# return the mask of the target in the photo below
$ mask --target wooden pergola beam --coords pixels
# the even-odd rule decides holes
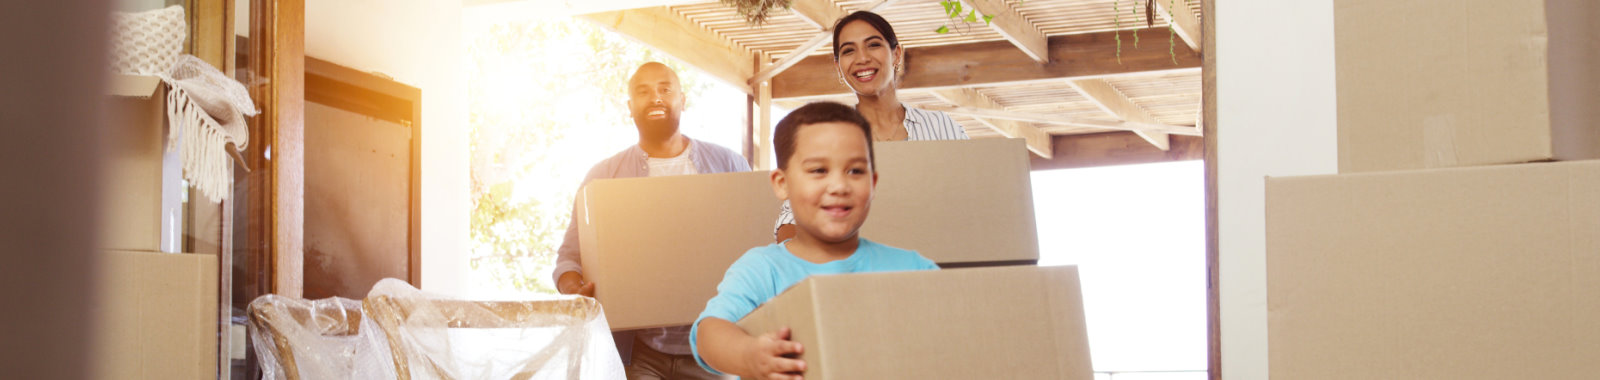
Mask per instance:
[[[772,64],[767,66],[748,80],[747,84],[753,87],[760,83],[765,82],[797,64],[804,58],[806,54],[822,44],[828,42],[831,38],[831,32],[824,31],[819,33],[800,45],[789,55]]]
[[[1155,0],[1158,12],[1168,23],[1174,26],[1173,30],[1184,43],[1192,50],[1199,52],[1203,51],[1201,43],[1201,25],[1198,18],[1183,0]]]
[[[587,14],[580,16],[606,29],[655,48],[735,87],[747,94],[755,94],[748,81],[755,73],[755,68],[748,63],[756,59],[753,53],[691,22],[666,7],[651,7],[635,9]]]
[[[1023,138],[1028,149],[1037,155],[1044,158],[1051,158],[1053,154],[1051,147],[1050,135],[1030,124],[1014,120],[983,118],[976,118],[980,122],[1009,138]],[[976,90],[969,88],[936,90],[931,92],[937,97],[947,102],[960,107],[1005,111],[1004,107]]]
[[[1010,42],[998,41],[906,48],[907,71],[899,88],[905,90],[1030,83],[1083,78],[1172,71],[1196,71],[1200,66],[1200,55],[1186,46],[1176,46],[1172,56],[1164,49],[1124,49],[1118,62],[1115,39],[1111,32],[1048,37],[1049,63],[1039,63],[1016,49]],[[850,94],[849,89],[839,82],[830,56],[816,55],[800,60],[792,68],[772,77],[773,99],[818,98]]]
[[[1032,157],[1031,162],[1031,170],[1045,170],[1094,167],[1176,161],[1199,160],[1204,157],[1204,138],[1189,136],[1172,136],[1171,149],[1163,151],[1155,148],[1147,143],[1141,138],[1129,132],[1108,132],[1102,133],[1054,136],[1052,140],[1053,150],[1057,153],[1052,158]]]
[[[1103,79],[1089,79],[1069,80],[1068,84],[1107,113],[1121,120],[1142,123],[1161,124],[1144,109],[1133,102],[1122,92]],[[1167,133],[1144,131],[1135,131],[1135,133],[1159,149],[1164,151],[1169,149],[1170,142]]]
[[[994,16],[988,25],[1011,43],[1035,61],[1041,63],[1047,63],[1050,58],[1048,51],[1049,46],[1046,35],[1014,9],[1001,0],[963,0],[961,1],[984,15]]]
[[[803,20],[824,31],[830,31],[835,21],[844,17],[847,13],[844,9],[840,8],[834,0],[791,0],[790,9],[792,11]]]
[[[753,88],[762,82],[769,80],[800,62],[819,46],[830,41],[832,37],[831,29],[834,22],[847,14],[843,9],[839,8],[830,0],[796,0],[792,9],[804,20],[817,26],[821,31],[815,36],[798,46],[788,55],[751,76],[745,83]],[[865,10],[874,12],[886,8],[899,0],[881,0]],[[830,64],[832,57],[828,57]]]
[[[964,115],[969,117],[1011,120],[1054,125],[1122,131],[1140,131],[1164,133],[1174,135],[1201,136],[1199,129],[1192,127],[1142,123],[1123,121],[1118,122],[1068,117],[1054,115],[1018,112],[982,108],[964,107],[944,108],[936,107],[928,107],[932,110],[937,110],[954,115]]]

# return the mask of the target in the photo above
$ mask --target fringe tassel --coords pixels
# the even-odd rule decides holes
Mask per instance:
[[[167,150],[179,149],[179,156],[184,178],[212,203],[228,199],[231,194],[231,158],[225,151],[225,135],[221,127],[180,88],[169,86],[166,109],[169,123]]]

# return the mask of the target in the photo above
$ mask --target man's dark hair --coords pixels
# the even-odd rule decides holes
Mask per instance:
[[[875,166],[873,141],[870,123],[853,107],[838,103],[825,101],[811,103],[796,109],[779,121],[775,128],[773,136],[773,145],[776,152],[777,165],[778,169],[783,170],[787,168],[789,159],[793,156],[796,142],[795,137],[801,127],[814,124],[830,122],[840,122],[852,124],[858,126],[866,139],[868,150],[869,165]]]
[[[834,60],[837,61],[840,54],[839,37],[843,27],[851,22],[859,20],[866,22],[880,33],[886,41],[891,50],[900,46],[898,40],[892,27],[884,18],[877,14],[869,11],[856,11],[838,20],[833,27],[832,54]]]

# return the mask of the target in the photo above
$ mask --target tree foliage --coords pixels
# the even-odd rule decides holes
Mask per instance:
[[[577,19],[502,23],[467,33],[469,126],[471,157],[471,265],[476,282],[502,289],[548,293],[555,292],[549,280],[557,249],[562,241],[581,174],[596,162],[558,154],[557,145],[571,142],[572,136],[595,126],[627,126],[629,133],[604,136],[615,142],[613,151],[599,153],[600,158],[637,141],[626,107],[626,83],[636,66],[648,61],[660,61],[685,74],[687,68],[649,48]],[[681,75],[686,94],[691,100],[710,85],[695,75]]]

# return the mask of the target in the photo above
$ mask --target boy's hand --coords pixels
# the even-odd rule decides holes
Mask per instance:
[[[789,340],[791,332],[789,328],[785,327],[756,337],[754,349],[749,351],[746,359],[748,368],[755,370],[754,378],[766,380],[800,380],[805,369],[805,362],[796,358],[804,351],[802,345]]]

